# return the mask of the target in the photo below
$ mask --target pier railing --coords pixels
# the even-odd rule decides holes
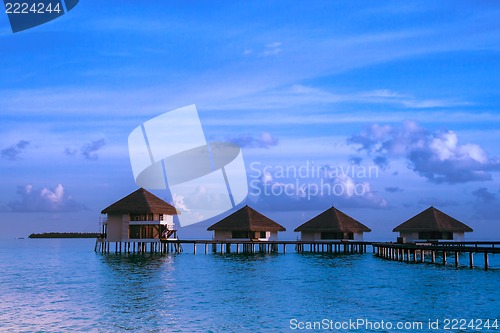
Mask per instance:
[[[428,244],[442,246],[456,246],[460,247],[469,246],[477,247],[496,248],[500,248],[500,241],[418,241],[414,243],[417,244]]]
[[[438,262],[437,255],[440,255],[442,264],[447,265],[448,261],[447,257],[450,252],[454,255],[454,263],[455,267],[459,267],[460,254],[464,253],[469,255],[469,260],[468,267],[475,268],[474,259],[474,254],[483,254],[484,258],[484,269],[487,270],[490,268],[489,261],[489,254],[500,254],[500,242],[459,242],[417,243],[372,243],[375,254],[379,257],[395,261],[419,263],[429,262],[434,264]]]

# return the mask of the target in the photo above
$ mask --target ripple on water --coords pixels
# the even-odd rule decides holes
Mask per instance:
[[[94,253],[92,240],[19,240],[0,243],[0,290],[2,297],[0,304],[0,331],[39,331],[62,332],[68,331],[105,332],[111,331],[184,332],[229,332],[283,332],[289,331],[289,321],[293,318],[304,321],[315,321],[324,319],[343,320],[362,318],[373,320],[425,320],[453,316],[459,318],[495,318],[500,307],[499,271],[485,272],[479,269],[470,270],[428,265],[417,265],[380,260],[369,253],[362,255],[297,254],[247,255],[240,254],[212,255],[183,253],[179,255],[104,255]],[[497,257],[490,259],[495,266]]]

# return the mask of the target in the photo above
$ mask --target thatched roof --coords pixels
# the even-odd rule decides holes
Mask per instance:
[[[215,230],[244,231],[287,231],[284,227],[267,217],[256,211],[247,205],[206,229],[210,231]]]
[[[369,232],[372,230],[363,224],[337,209],[332,207],[301,225],[294,230],[295,232],[304,231],[331,232],[350,232],[354,233],[363,232]]]
[[[401,224],[393,229],[393,232],[422,232],[426,231],[451,232],[472,232],[473,229],[461,222],[431,206],[425,210]]]
[[[177,211],[174,207],[145,189],[141,188],[137,190],[102,210],[102,214],[116,213],[131,214],[156,214],[177,215]]]

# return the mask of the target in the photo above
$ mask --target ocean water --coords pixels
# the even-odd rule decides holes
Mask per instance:
[[[480,331],[476,325],[489,319],[491,324],[500,319],[500,268],[498,255],[489,257],[493,270],[444,267],[438,265],[391,262],[374,257],[372,253],[350,255],[338,254],[244,254],[193,254],[187,246],[182,254],[109,254],[95,253],[93,239],[23,239],[25,240],[0,240],[0,331],[5,332],[299,332],[325,331],[334,332],[472,332]],[[472,326],[452,329],[453,322],[445,329],[446,319],[453,320],[475,321]],[[500,330],[482,327],[484,332]],[[354,321],[360,326],[351,326]],[[466,256],[461,261],[467,263]]]

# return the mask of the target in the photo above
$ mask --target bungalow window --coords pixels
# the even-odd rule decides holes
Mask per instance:
[[[442,232],[430,231],[428,232],[419,232],[419,239],[424,239],[428,240],[432,239],[447,240],[453,240],[453,233],[451,232]]]
[[[157,227],[152,225],[130,225],[129,228],[129,238],[132,239],[143,239],[148,238],[150,239],[154,238],[158,238],[159,236]]]
[[[232,238],[253,238],[250,235],[250,233],[246,231],[232,231]]]
[[[259,238],[266,238],[266,232],[265,231],[261,231],[260,234]]]
[[[130,225],[129,228],[129,238],[132,239],[137,239],[141,238],[141,226],[137,225]]]
[[[321,239],[324,240],[329,240],[333,239],[334,240],[342,239],[343,237],[343,233],[337,232],[321,232]]]
[[[353,240],[354,238],[354,234],[351,232],[347,233],[344,233],[344,239]]]

